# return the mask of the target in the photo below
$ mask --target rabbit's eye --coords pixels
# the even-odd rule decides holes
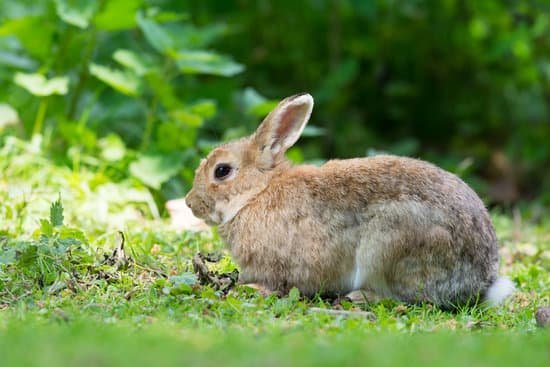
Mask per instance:
[[[214,173],[215,178],[219,180],[224,180],[231,173],[232,169],[230,165],[225,163],[221,163],[216,166]]]

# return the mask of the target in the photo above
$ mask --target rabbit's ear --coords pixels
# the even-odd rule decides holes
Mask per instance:
[[[285,151],[295,143],[298,139],[310,117],[313,107],[313,99],[311,95],[307,94],[300,94],[283,99],[276,108],[272,111],[269,114],[258,128],[254,136],[254,142],[260,151],[260,162],[262,166],[267,166],[272,167],[283,155]]]

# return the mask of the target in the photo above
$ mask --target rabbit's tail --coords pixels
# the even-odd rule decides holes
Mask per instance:
[[[498,277],[488,289],[485,295],[485,301],[491,306],[495,306],[501,303],[515,291],[515,286],[513,282],[507,277],[502,276]]]

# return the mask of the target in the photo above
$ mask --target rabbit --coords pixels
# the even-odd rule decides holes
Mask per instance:
[[[285,151],[296,143],[309,119],[313,108],[313,97],[308,94],[299,94],[284,99],[268,115],[252,135],[217,147],[200,164],[196,171],[193,186],[184,199],[194,215],[217,227],[218,231],[241,270],[239,282],[251,284],[263,291],[285,293],[295,286],[305,297],[319,294],[346,296],[358,303],[361,298],[371,303],[381,299],[391,299],[412,304],[426,302],[441,306],[455,306],[482,299],[490,304],[498,304],[513,292],[515,285],[507,278],[497,276],[499,262],[497,240],[487,209],[475,192],[458,177],[427,162],[411,158],[387,155],[341,160],[331,160],[321,166],[291,164],[285,157]]]

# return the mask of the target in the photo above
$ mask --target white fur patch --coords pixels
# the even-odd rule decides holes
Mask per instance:
[[[359,266],[359,262],[357,258],[356,258],[354,270],[351,275],[351,280],[352,290],[357,290],[361,289],[362,284],[361,271],[361,267]]]
[[[499,277],[489,288],[486,295],[486,300],[489,305],[494,306],[498,305],[514,292],[515,286],[513,282],[509,278],[505,277]]]
[[[232,220],[243,207],[248,203],[249,199],[249,195],[236,195],[230,202],[224,203],[217,202],[214,211],[217,216],[216,221],[219,225],[223,225]]]

